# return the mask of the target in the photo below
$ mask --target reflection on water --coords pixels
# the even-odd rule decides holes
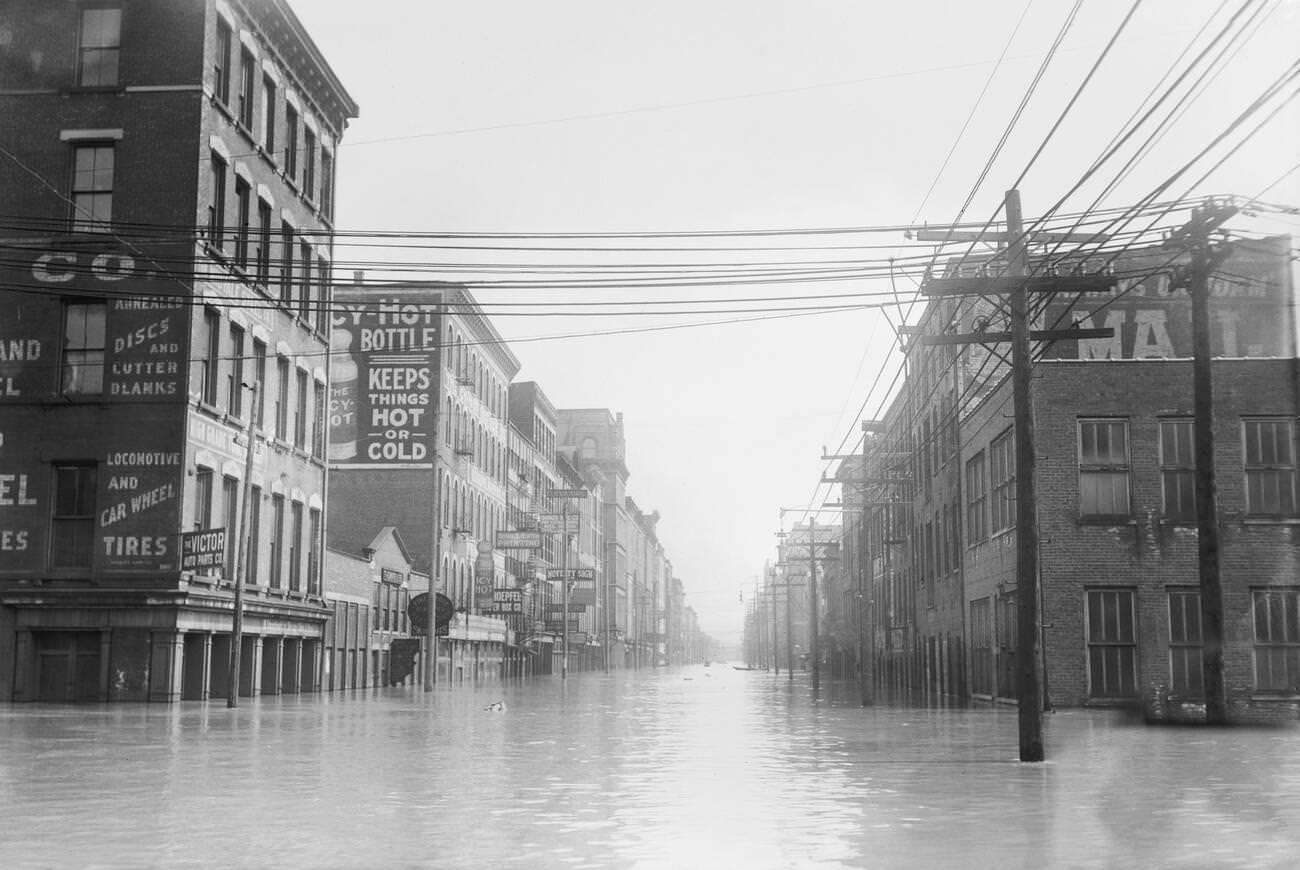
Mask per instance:
[[[1295,731],[1123,727],[1098,712],[1061,712],[1047,719],[1047,764],[1019,765],[1014,709],[928,710],[859,707],[851,687],[827,686],[815,702],[806,683],[716,666],[539,680],[489,689],[405,689],[248,702],[232,712],[223,703],[92,707],[0,706],[0,867],[156,866],[774,868],[807,867],[1291,867],[1300,844],[1300,735]]]

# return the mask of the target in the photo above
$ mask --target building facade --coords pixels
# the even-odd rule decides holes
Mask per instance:
[[[344,553],[334,550],[326,550],[325,575],[329,580],[325,595],[330,614],[325,626],[322,691],[334,691],[383,687],[413,682],[421,677],[415,668],[420,639],[413,636],[408,610],[413,589],[427,588],[427,578],[411,571],[411,557],[395,527],[385,527],[361,553]]]
[[[8,127],[0,176],[7,211],[5,276],[0,294],[0,398],[4,420],[0,441],[5,495],[0,498],[0,645],[0,697],[16,700],[172,700],[313,690],[320,684],[321,632],[327,615],[321,592],[325,474],[326,341],[336,148],[356,106],[286,3],[190,0],[53,4],[19,0],[0,10],[0,105]],[[235,688],[226,679],[232,639],[233,584],[238,570],[245,590],[244,636]],[[224,531],[224,546],[199,557],[182,533]]]
[[[445,594],[458,614],[438,646],[438,678],[454,681],[499,677],[511,669],[506,624],[495,612],[493,589],[508,587],[506,557],[494,548],[495,532],[507,527],[509,467],[509,385],[520,365],[467,290],[456,285],[421,282],[367,283],[363,279],[337,287],[330,346],[335,368],[330,397],[330,546],[346,552],[359,552],[383,525],[397,528],[412,555],[413,569],[433,578],[432,595]]]
[[[1075,321],[1114,328],[1113,338],[1057,342],[1036,362],[1029,396],[1035,441],[1044,696],[1054,706],[1137,704],[1158,717],[1203,704],[1201,612],[1195,482],[1190,304],[1178,255],[1163,250],[1132,252],[1117,262],[1118,290],[1084,305],[1061,299],[1044,304],[1039,322]],[[1006,362],[978,344],[954,355],[949,347],[918,348],[909,355],[908,381],[881,420],[869,423],[862,464],[844,470],[847,498],[864,516],[864,534],[848,536],[849,560],[865,576],[871,675],[876,691],[910,697],[1015,701],[1017,693],[1017,586],[1015,433]],[[1293,717],[1300,698],[1300,608],[1300,553],[1296,430],[1300,405],[1288,239],[1240,240],[1210,280],[1215,468],[1224,633],[1224,675],[1230,710],[1242,718]],[[963,318],[961,332],[986,313],[935,303],[921,324],[946,324]]]

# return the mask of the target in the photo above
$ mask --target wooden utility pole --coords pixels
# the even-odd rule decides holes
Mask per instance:
[[[441,421],[440,412],[444,394],[443,386],[445,377],[442,332],[443,313],[441,292],[436,296],[435,323],[435,335],[439,336],[435,344],[433,364],[435,391],[431,397],[431,436],[429,445],[431,481],[430,486],[431,509],[430,516],[430,556],[427,589],[428,607],[425,642],[426,646],[424,686],[425,691],[433,691],[437,682],[438,652],[437,629],[437,579],[440,563],[441,528],[438,468],[441,449],[440,429]],[[450,485],[451,477],[449,472],[445,486]]]
[[[1222,725],[1229,720],[1223,672],[1223,613],[1215,467],[1214,456],[1212,358],[1209,306],[1209,275],[1227,254],[1229,248],[1211,249],[1209,237],[1211,230],[1235,214],[1237,209],[1209,204],[1203,209],[1195,209],[1189,223],[1175,238],[1184,238],[1192,254],[1189,281],[1193,338],[1193,437],[1195,449],[1195,498],[1198,534],[1198,568],[1203,648],[1203,676],[1207,724]]]
[[[1019,191],[1012,189],[1004,195],[1008,231],[1000,238],[1006,245],[1007,268],[1003,277],[931,279],[921,291],[927,295],[979,295],[1002,294],[1008,296],[1010,332],[919,336],[919,345],[955,345],[1009,341],[1012,346],[1012,382],[1016,464],[1017,616],[1017,643],[1016,654],[1020,761],[1044,761],[1042,730],[1042,677],[1039,651],[1041,628],[1039,604],[1038,543],[1035,482],[1035,449],[1031,395],[1032,363],[1030,341],[1112,337],[1112,329],[1061,329],[1031,330],[1028,292],[1096,292],[1113,288],[1117,280],[1102,276],[1027,277],[1027,246],[1030,241],[1104,241],[1104,237],[1096,235],[1025,233]],[[931,228],[923,237],[953,241],[997,238],[999,234],[970,234]]]
[[[1020,757],[1022,761],[1043,761],[1041,675],[1039,649],[1040,640],[1038,554],[1038,535],[1036,509],[1035,446],[1031,400],[1032,361],[1030,354],[1028,298],[1023,282],[1015,282],[1009,296],[1012,357],[1013,405],[1015,435],[1017,514],[1017,680]],[[1007,217],[1008,251],[1007,277],[1022,278],[1026,271],[1026,251],[1019,191],[1006,192],[1005,207]]]
[[[772,639],[771,650],[775,676],[779,676],[779,650],[778,611],[778,601],[776,593],[776,568],[769,568],[769,587],[772,610]]]
[[[818,617],[817,572],[816,531],[815,516],[810,516],[809,523],[810,602],[810,623],[809,640],[812,675],[812,687],[815,691],[819,689],[820,679],[820,671],[818,641]]]
[[[234,609],[232,631],[232,643],[229,660],[227,708],[237,708],[240,682],[243,612],[243,588],[248,559],[257,555],[248,553],[249,516],[251,511],[252,493],[252,482],[255,454],[254,424],[258,416],[258,404],[260,397],[260,382],[255,379],[252,388],[252,399],[246,433],[247,442],[240,517],[235,550],[235,565],[232,574],[233,579]]]
[[[794,670],[793,665],[793,657],[791,599],[791,589],[790,576],[784,577],[785,593],[786,635],[787,668],[788,680],[793,681]]]

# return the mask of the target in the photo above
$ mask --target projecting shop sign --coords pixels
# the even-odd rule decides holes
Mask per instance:
[[[181,570],[193,571],[220,568],[224,565],[225,543],[225,528],[182,533],[181,543]]]
[[[541,549],[541,536],[539,532],[531,531],[498,530],[496,534],[496,548],[504,550],[528,550]]]

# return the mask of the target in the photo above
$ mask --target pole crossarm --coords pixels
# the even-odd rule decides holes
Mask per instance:
[[[995,231],[966,231],[939,229],[924,229],[916,232],[914,236],[917,241],[987,242],[1005,245],[1010,243],[1018,237],[1009,232]],[[1030,245],[1063,242],[1096,243],[1100,244],[1110,240],[1110,235],[1095,233],[1032,232],[1024,235],[1024,243]]]
[[[1023,289],[1029,293],[1087,293],[1111,291],[1119,285],[1116,276],[1102,275],[1050,275],[1024,276],[1008,275],[995,277],[979,276],[948,278],[932,278],[923,285],[920,292],[925,296],[1004,295],[1018,289]]]
[[[940,346],[1003,343],[1012,341],[1013,336],[1012,332],[988,332],[984,333],[965,333],[919,336],[916,343],[921,346]],[[1114,329],[1106,327],[1100,328],[1088,328],[1033,330],[1029,333],[1030,340],[1037,341],[1104,339],[1114,337]]]

